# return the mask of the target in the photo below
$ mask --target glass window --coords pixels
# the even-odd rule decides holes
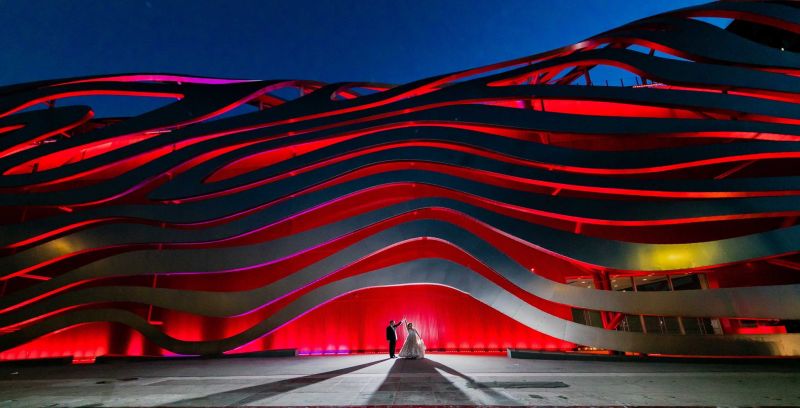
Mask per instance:
[[[618,291],[632,291],[632,282],[630,277],[620,277],[616,278],[612,278],[611,281],[612,289]]]
[[[666,276],[660,275],[662,276],[650,276],[638,277],[634,278],[635,283],[638,291],[669,291],[669,284],[667,280]]]
[[[573,308],[572,311],[573,321],[580,324],[586,324],[585,313],[584,315],[585,310],[581,309]]]
[[[663,320],[656,316],[644,316],[645,325],[648,333],[664,333]]]
[[[691,318],[687,317],[682,319],[684,327],[686,334],[696,334],[707,335],[714,334],[714,329],[712,324],[711,319],[705,318]]]
[[[698,318],[683,318],[683,323],[686,334],[704,334],[701,328],[701,324]]]
[[[617,329],[621,331],[672,334],[681,334],[682,330],[686,334],[715,334],[713,320],[705,318],[682,318],[671,316],[650,316],[626,315],[620,323]],[[702,280],[704,275],[687,273],[667,276],[653,274],[635,277],[623,276],[612,277],[610,281],[612,289],[618,291],[661,291],[702,289],[703,285]],[[581,309],[572,309],[573,320],[577,323],[598,327],[603,327],[600,311]],[[588,277],[569,279],[567,284],[579,287],[594,288],[594,280]]]
[[[593,280],[589,278],[585,278],[583,279],[573,279],[567,280],[567,284],[574,286],[582,287],[587,288],[592,288],[594,287]]]
[[[640,316],[636,315],[626,315],[623,321],[626,331],[635,332],[642,332],[642,328]]]
[[[713,324],[711,319],[705,318],[698,318],[699,324],[700,322],[702,334],[715,334],[715,332]]]
[[[681,334],[680,327],[677,317],[663,317],[662,319],[664,323],[664,328],[666,333],[673,334]]]
[[[599,327],[603,327],[602,320],[601,316],[599,311],[589,310],[588,309],[589,320],[587,324],[592,326]]]
[[[674,275],[671,277],[674,290],[688,290],[701,289],[700,281],[698,275],[694,274],[685,274],[683,275]]]

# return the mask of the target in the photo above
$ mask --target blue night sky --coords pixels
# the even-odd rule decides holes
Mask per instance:
[[[174,1],[140,0],[22,1],[0,0],[0,53],[0,85],[44,79],[112,73],[157,72],[254,79],[302,78],[326,81],[367,81],[399,83],[524,56],[566,45],[633,20],[672,9],[706,2],[688,0],[656,1],[591,0],[571,1],[542,0],[494,1],[443,0],[433,1],[325,1]]]

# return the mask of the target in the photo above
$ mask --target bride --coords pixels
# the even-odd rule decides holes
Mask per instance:
[[[412,323],[407,323],[406,326],[408,334],[404,344],[399,353],[398,356],[402,358],[414,359],[419,358],[424,358],[425,349],[425,345],[418,331],[414,329]],[[402,322],[407,322],[404,318]]]

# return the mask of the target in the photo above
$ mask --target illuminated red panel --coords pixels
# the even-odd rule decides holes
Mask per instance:
[[[384,329],[389,321],[405,318],[412,322],[422,335],[428,350],[466,351],[503,350],[509,347],[553,350],[570,349],[575,345],[537,332],[517,322],[461,292],[445,287],[433,285],[409,285],[366,289],[346,295],[308,313],[274,333],[236,350],[236,353],[269,349],[297,348],[299,353],[343,353],[359,351],[383,351],[388,349]],[[398,337],[405,339],[405,329],[398,329]],[[402,345],[402,339],[397,346],[398,352]]]
[[[525,109],[533,109],[540,110],[543,102],[545,112],[556,113],[596,116],[631,117],[658,118],[673,118],[700,119],[707,118],[698,112],[686,109],[667,108],[627,103],[581,100],[555,99],[537,99],[529,101],[515,101],[491,102],[486,104]]]
[[[143,141],[158,135],[157,131],[133,136],[124,136],[111,139],[103,140],[58,151],[29,161],[18,165],[4,172],[4,175],[16,175],[49,170],[55,168],[87,159]]]
[[[357,135],[349,135],[316,141],[283,147],[252,155],[227,165],[211,175],[205,182],[215,182],[235,177],[242,174],[261,168],[268,167],[288,159],[306,154],[323,148],[331,145],[345,141]]]
[[[111,339],[112,323],[99,322],[80,325],[54,332],[23,345],[0,352],[0,360],[13,360],[67,357],[81,357],[100,356],[108,354]],[[130,351],[138,351],[137,347]]]
[[[387,350],[384,329],[390,319],[406,318],[414,323],[423,336],[428,349],[440,351],[496,351],[511,347],[553,350],[573,349],[573,344],[542,334],[519,323],[459,291],[438,285],[408,285],[372,288],[345,295],[315,309],[266,336],[233,351],[237,353],[275,349],[295,348],[301,353],[340,353]],[[151,344],[136,332],[120,325],[108,323],[90,323],[62,330],[0,353],[0,360],[34,359],[73,356],[79,357],[111,355],[174,355]],[[192,319],[183,321],[171,320],[170,331],[177,337],[199,340],[220,335],[219,326]],[[405,329],[398,329],[398,336],[404,339]],[[402,347],[402,339],[396,348]]]

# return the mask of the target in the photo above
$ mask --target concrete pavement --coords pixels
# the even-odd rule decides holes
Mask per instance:
[[[382,355],[321,356],[313,357],[216,359],[177,361],[122,361],[84,365],[31,366],[0,364],[0,406],[26,407],[65,406],[334,406],[357,405],[570,405],[662,405],[760,405],[785,406],[800,405],[800,373],[797,365],[768,363],[740,364],[520,360],[492,355],[430,354],[426,360],[391,360]]]

